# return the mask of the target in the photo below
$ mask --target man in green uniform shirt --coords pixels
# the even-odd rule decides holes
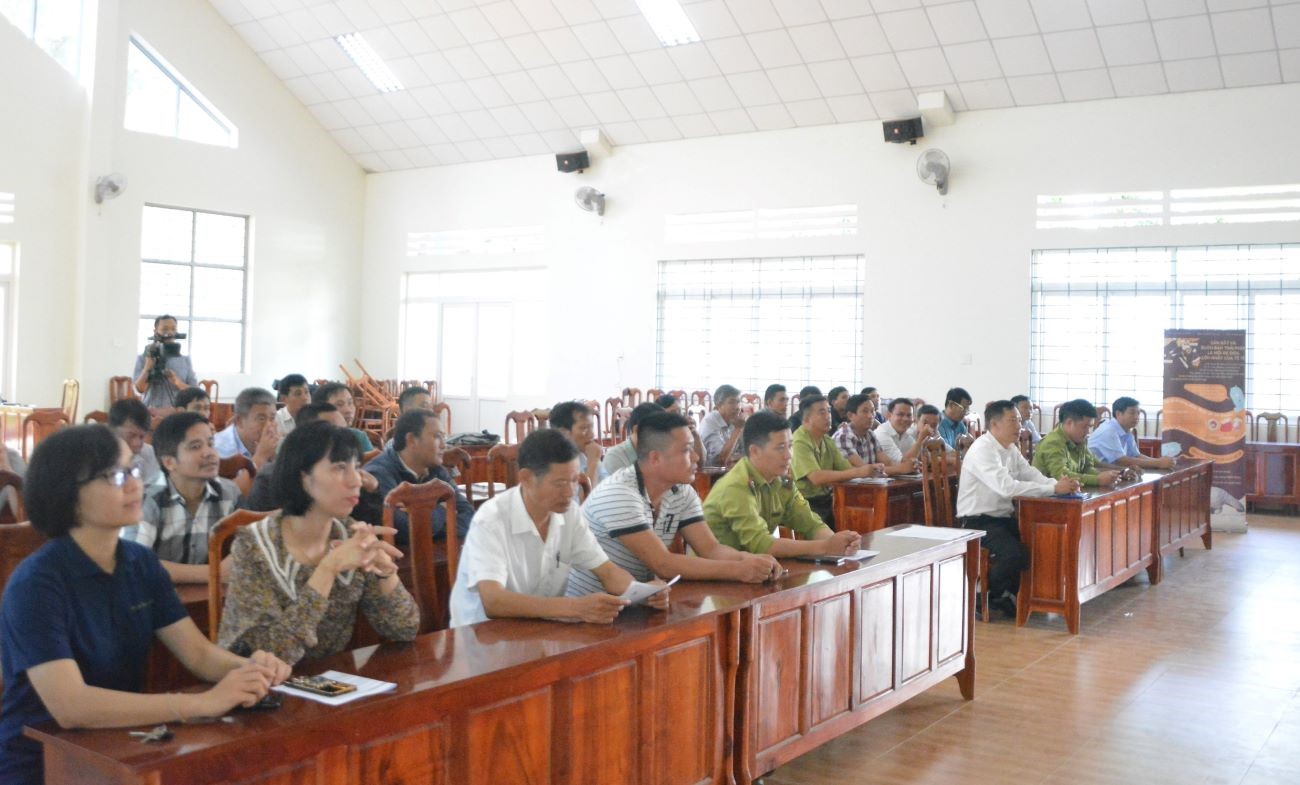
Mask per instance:
[[[799,409],[803,423],[793,434],[793,473],[798,489],[814,512],[834,528],[835,524],[832,509],[833,495],[830,484],[859,477],[883,476],[883,467],[879,464],[865,464],[859,459],[856,466],[843,455],[830,434],[831,421],[829,403],[823,395],[812,395],[800,398]]]
[[[1033,466],[1048,477],[1068,476],[1086,486],[1112,486],[1119,477],[1118,471],[1102,467],[1087,446],[1087,438],[1097,416],[1096,407],[1086,400],[1076,399],[1062,405],[1059,411],[1060,421],[1051,432],[1043,436],[1034,451]]]
[[[747,419],[743,433],[746,455],[712,487],[703,506],[705,519],[719,542],[735,549],[781,557],[808,555],[843,555],[855,553],[860,545],[860,535],[851,531],[834,532],[813,513],[789,476],[792,438],[786,418],[764,410]],[[800,540],[776,538],[773,534],[779,525],[792,528]]]

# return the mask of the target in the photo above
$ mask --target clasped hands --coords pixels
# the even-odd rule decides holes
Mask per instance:
[[[379,537],[384,534],[396,534],[396,528],[377,526],[362,522],[355,522],[351,524],[352,536],[345,540],[331,540],[329,558],[335,560],[335,566],[339,572],[359,569],[376,575],[381,578],[389,578],[397,573],[396,561],[404,555],[399,549]]]

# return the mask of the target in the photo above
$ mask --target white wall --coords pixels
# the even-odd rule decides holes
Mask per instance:
[[[603,399],[624,385],[647,386],[654,382],[656,262],[660,259],[855,252],[865,254],[870,279],[864,381],[890,393],[938,399],[948,386],[964,385],[978,402],[1022,392],[1028,386],[1030,255],[1038,248],[1300,241],[1300,224],[1091,230],[1034,230],[1035,195],[1103,191],[1300,182],[1295,128],[1300,127],[1300,86],[1290,85],[961,114],[955,126],[935,129],[916,147],[884,144],[879,123],[831,126],[619,148],[583,175],[559,174],[549,156],[369,176],[367,185],[364,299],[385,316],[363,322],[361,348],[372,373],[396,374],[400,274],[444,265],[509,266],[522,261],[506,257],[406,258],[405,233],[455,228],[544,224],[549,236],[541,259],[553,268],[552,336],[550,383],[543,402],[577,396]],[[663,243],[664,213],[858,203],[861,234],[853,238],[672,245]],[[954,165],[949,196],[942,197],[915,177],[915,159],[928,145],[944,148]],[[572,205],[572,192],[587,183],[609,194],[609,211],[602,222]]]
[[[337,363],[355,355],[361,303],[358,297],[365,175],[205,0],[100,0],[92,100],[47,56],[0,19],[0,104],[10,119],[0,125],[0,179],[16,171],[15,184],[0,183],[0,190],[17,192],[19,219],[11,229],[22,244],[19,339],[26,348],[19,356],[17,397],[39,405],[57,405],[60,381],[68,375],[82,379],[82,412],[105,406],[107,378],[131,373],[138,347],[140,215],[145,202],[252,215],[251,350],[246,374],[221,376],[195,366],[200,377],[218,378],[226,401],[247,384],[267,386],[279,375],[338,376]],[[239,148],[228,149],[124,130],[126,43],[132,33],[140,35],[239,128]],[[93,179],[110,171],[127,175],[127,193],[99,207],[89,200]]]

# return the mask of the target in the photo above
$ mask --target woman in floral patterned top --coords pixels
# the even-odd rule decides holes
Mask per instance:
[[[285,438],[275,464],[272,483],[282,511],[239,530],[233,545],[231,578],[221,622],[219,644],[233,652],[267,650],[289,663],[322,658],[342,651],[351,639],[358,608],[382,638],[403,641],[415,638],[420,614],[412,598],[398,578],[394,560],[402,556],[399,550],[379,539],[378,534],[393,530],[354,521],[347,516],[360,497],[359,450],[352,433],[322,421],[295,429]]]

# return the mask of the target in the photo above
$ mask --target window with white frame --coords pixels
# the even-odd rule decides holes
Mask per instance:
[[[812,383],[826,388],[840,384],[855,389],[861,384],[864,320],[865,262],[861,255],[660,261],[657,310],[656,385],[665,389],[712,389],[725,382],[753,392],[777,382],[795,388]]]
[[[189,335],[186,345],[196,372],[201,376],[219,373],[241,373],[245,371],[249,222],[246,216],[150,205],[143,209],[142,234],[139,342],[141,348],[153,333],[154,318],[167,313],[178,320],[178,330]]]
[[[1033,253],[1031,324],[1031,395],[1046,408],[1078,396],[1106,406],[1121,394],[1136,397],[1150,413],[1160,408],[1163,397],[1163,333],[1165,329],[1244,329],[1247,334],[1247,407],[1254,411],[1300,412],[1300,244],[1045,250]]]
[[[7,398],[14,396],[14,380],[11,376],[10,351],[13,340],[12,304],[17,258],[17,250],[15,244],[0,242],[0,392]]]
[[[127,70],[125,127],[130,130],[173,137],[190,141],[237,148],[238,137],[236,127],[156,52],[140,39],[133,36],[129,40]]]
[[[85,7],[85,0],[0,0],[0,13],[74,76],[80,76]]]

